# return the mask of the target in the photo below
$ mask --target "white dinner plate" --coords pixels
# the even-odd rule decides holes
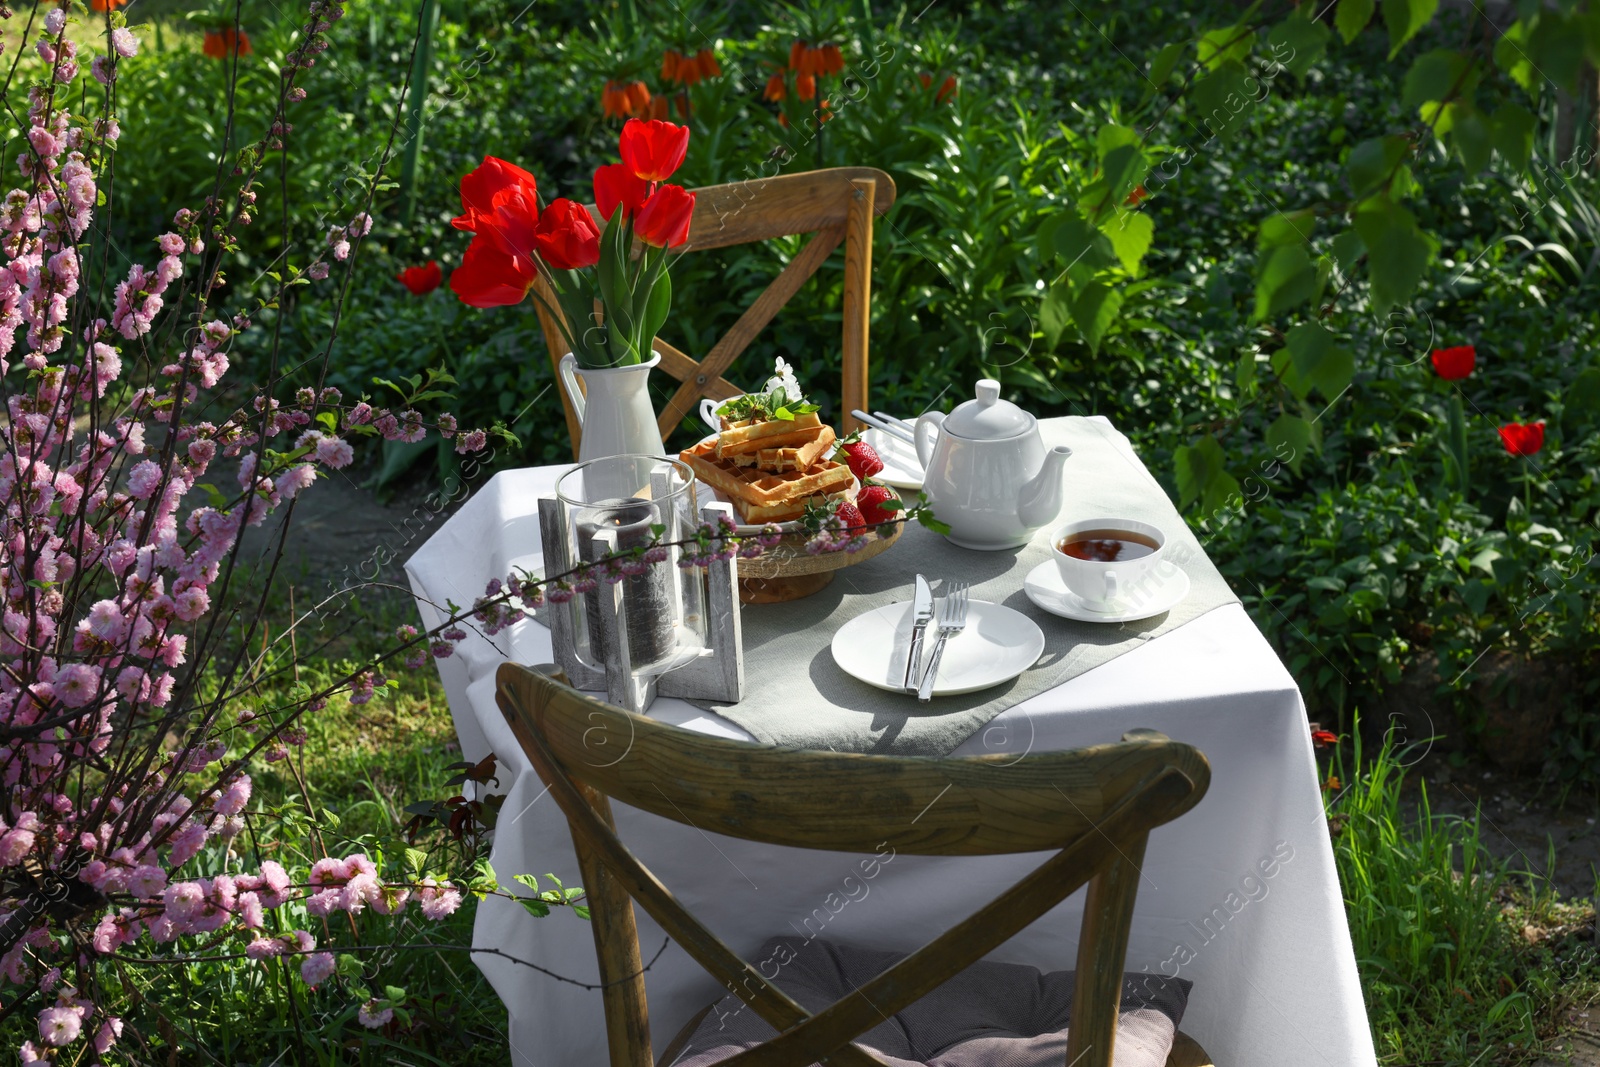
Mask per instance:
[[[1150,589],[1137,590],[1136,594],[1116,602],[1112,610],[1097,610],[1066,587],[1054,560],[1047,560],[1030,571],[1023,585],[1027,596],[1036,606],[1050,613],[1080,621],[1104,623],[1118,623],[1142,620],[1166,612],[1183,600],[1190,590],[1190,581],[1186,573],[1174,564],[1164,561],[1151,571]]]
[[[923,487],[925,471],[918,459],[915,448],[912,444],[872,427],[862,430],[862,439],[874,448],[884,464],[884,469],[873,478],[894,487],[911,490],[919,490]]]
[[[933,692],[935,696],[956,695],[974,692],[1012,680],[1033,665],[1044,651],[1045,637],[1039,626],[1023,614],[1001,605],[975,600],[970,601],[966,628],[946,642]],[[837,631],[832,642],[832,654],[839,667],[856,679],[883,689],[901,692],[909,648],[913,605],[908,601],[882,607],[853,619]],[[930,663],[937,635],[937,613],[925,632],[922,665]]]

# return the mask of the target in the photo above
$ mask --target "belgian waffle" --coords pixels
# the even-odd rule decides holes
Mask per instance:
[[[854,482],[849,467],[831,460],[820,460],[805,471],[775,472],[740,466],[730,459],[716,456],[714,441],[705,441],[680,454],[680,459],[691,467],[699,478],[729,501],[746,524],[787,521],[800,518],[808,501],[845,493]]]
[[[737,466],[744,467],[754,467],[766,472],[808,472],[821,459],[830,453],[837,438],[832,427],[824,425],[808,432],[812,435],[810,442],[798,447],[766,447],[753,452],[738,453],[730,457]]]
[[[801,447],[808,443],[821,425],[817,413],[809,413],[790,420],[771,419],[767,420],[737,420],[721,419],[722,429],[717,439],[717,455],[723,457],[753,452],[766,448]]]

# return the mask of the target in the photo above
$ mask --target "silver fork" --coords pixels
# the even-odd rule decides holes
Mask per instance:
[[[968,610],[968,588],[965,582],[954,582],[941,603],[938,624],[938,636],[929,665],[920,683],[917,694],[919,702],[928,702],[931,698],[946,641],[964,629]]]

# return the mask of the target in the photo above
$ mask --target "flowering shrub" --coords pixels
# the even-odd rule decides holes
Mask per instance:
[[[431,427],[415,407],[381,408],[324,387],[276,397],[273,386],[224,392],[231,345],[261,307],[225,311],[223,262],[252,216],[257,178],[284,148],[289,108],[306,97],[295,81],[313,65],[344,10],[335,0],[313,0],[300,42],[284,66],[276,112],[264,138],[238,152],[235,187],[177,211],[154,256],[112,279],[94,232],[111,211],[106,173],[120,133],[115,111],[118,63],[136,54],[140,41],[110,9],[99,18],[106,47],[87,64],[97,89],[79,87],[81,57],[64,7],[49,10],[34,46],[40,78],[29,88],[20,184],[0,197],[0,372],[7,413],[0,434],[0,754],[0,976],[20,990],[6,997],[8,1013],[27,1006],[37,1015],[37,1038],[20,1049],[24,1064],[104,1057],[126,1031],[105,970],[127,955],[229,945],[254,961],[290,956],[308,987],[333,977],[337,960],[307,922],[342,912],[443,918],[461,905],[461,887],[421,870],[396,880],[365,854],[319,858],[302,881],[276,861],[243,859],[252,766],[282,760],[307,737],[300,720],[338,695],[361,704],[383,683],[382,662],[266,712],[243,709],[242,657],[223,640],[227,623],[243,614],[234,573],[242,532],[312,487],[322,470],[350,465],[356,438],[419,441]],[[364,209],[332,229],[305,268],[287,267],[279,293],[352,264],[373,219]],[[486,448],[486,431],[462,432],[444,415],[431,425],[465,454]],[[228,873],[196,873],[207,850],[218,852]],[[389,1009],[373,1000],[362,1009],[367,1025],[382,1025]],[[96,103],[98,115],[80,120],[69,109],[81,97]],[[228,396],[247,398],[229,414],[216,415]],[[237,487],[226,493],[201,480],[208,476]],[[411,635],[409,644],[424,649],[433,635]],[[227,43],[248,50],[234,28]]]

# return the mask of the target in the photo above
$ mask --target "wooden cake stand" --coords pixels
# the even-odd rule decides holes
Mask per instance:
[[[904,532],[905,523],[901,522],[869,532],[867,545],[855,553],[841,551],[812,554],[806,552],[805,545],[811,536],[802,529],[787,533],[777,545],[765,549],[761,555],[752,559],[740,559],[737,564],[741,602],[751,604],[779,603],[796,600],[817,593],[829,584],[838,570],[870,560],[891,548]],[[798,523],[785,523],[782,528],[797,527]]]

